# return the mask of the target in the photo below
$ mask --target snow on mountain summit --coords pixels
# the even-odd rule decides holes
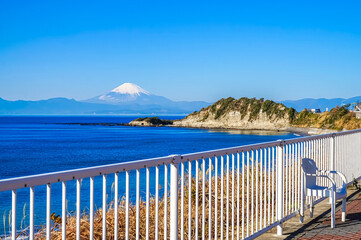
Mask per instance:
[[[150,95],[151,94],[147,91],[143,89],[137,85],[132,83],[125,83],[112,90],[111,92],[113,92],[121,94],[139,95],[142,94]]]
[[[128,102],[133,102],[137,101],[137,103],[147,102],[148,104],[154,102],[154,98],[158,97],[154,95],[135,84],[131,83],[125,83],[105,94],[86,100],[88,102],[95,103],[118,104],[122,104]]]

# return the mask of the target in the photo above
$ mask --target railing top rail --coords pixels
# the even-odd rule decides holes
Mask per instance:
[[[312,140],[323,139],[338,136],[346,135],[361,132],[361,129],[355,130],[333,133],[289,139],[248,145],[234,147],[181,155],[173,155],[164,157],[154,158],[143,160],[105,165],[71,170],[34,175],[0,180],[0,191],[7,191],[9,190],[36,186],[77,179],[92,177],[100,175],[109,174],[151,167],[173,163],[178,163],[200,159],[238,153],[288,144],[298,143]]]
[[[175,158],[174,154],[171,156],[128,162],[112,164],[71,170],[67,170],[56,172],[33,175],[0,180],[0,191],[10,191],[8,190],[23,188],[37,186],[59,182],[85,178],[116,173],[117,172],[121,172],[145,168],[149,167],[153,167],[161,165],[170,164]]]

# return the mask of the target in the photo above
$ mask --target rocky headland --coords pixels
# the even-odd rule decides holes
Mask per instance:
[[[197,112],[193,112],[182,120],[174,121],[173,125],[176,126],[188,127],[209,128],[243,129],[248,130],[286,130],[290,127],[290,123],[289,119],[291,115],[288,110],[284,105],[269,101],[258,100],[254,99],[242,98],[238,100],[231,98],[222,99],[211,105]]]
[[[348,111],[346,107],[337,107],[328,112],[320,114],[313,113],[306,110],[299,112],[292,108],[287,108],[285,105],[269,100],[249,98],[244,98],[236,99],[232,98],[222,99],[211,105],[198,111],[192,113],[183,119],[173,121],[173,126],[178,127],[209,128],[235,129],[254,130],[288,131],[293,132],[299,132],[305,134],[318,134],[361,128],[361,120],[355,117],[352,112]]]
[[[127,125],[132,126],[140,126],[157,127],[171,125],[173,124],[173,120],[170,120],[160,119],[157,117],[145,117],[143,118],[138,118],[132,121]]]

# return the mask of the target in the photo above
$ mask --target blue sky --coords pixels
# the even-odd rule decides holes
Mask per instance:
[[[11,100],[21,99],[34,100],[56,97],[64,97],[82,100],[104,93],[125,82],[132,82],[155,94],[165,96],[174,100],[197,100],[214,101],[223,97],[262,97],[277,100],[311,97],[316,98],[350,97],[361,95],[361,1],[355,1],[196,1],[14,1],[2,0],[0,4],[0,97]]]

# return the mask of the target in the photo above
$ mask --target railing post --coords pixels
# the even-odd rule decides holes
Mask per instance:
[[[333,133],[331,138],[330,141],[330,167],[329,165],[330,169],[331,170],[336,170],[334,169],[335,165],[335,133]]]
[[[280,141],[279,147],[278,145],[277,148],[277,158],[276,169],[277,177],[276,182],[277,190],[276,194],[277,220],[279,221],[279,225],[277,227],[277,235],[282,235],[283,233],[283,216],[284,196],[283,186],[284,182],[284,141]]]
[[[173,161],[170,165],[170,239],[173,240],[177,240],[178,238],[178,173],[178,166],[179,162],[174,161],[181,157],[177,155],[173,157]]]
[[[12,235],[11,239],[14,240],[16,239],[16,224],[17,206],[17,190],[15,189],[13,190],[12,191],[12,203],[11,224],[12,229],[11,232],[12,232],[11,237]]]
[[[329,167],[331,171],[334,170],[335,170],[335,141],[336,143],[335,138],[336,134],[334,133],[333,133],[331,138],[330,141],[330,164],[329,162],[330,166]],[[332,201],[332,199],[330,196],[329,198],[329,202],[331,205]],[[330,174],[330,176],[333,180],[334,178],[334,174]],[[331,182],[329,186],[332,187],[332,186]]]

